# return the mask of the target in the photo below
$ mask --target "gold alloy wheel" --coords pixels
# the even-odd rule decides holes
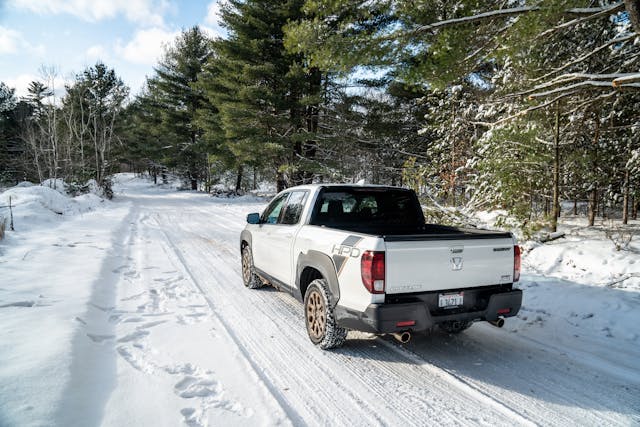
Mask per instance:
[[[242,271],[243,279],[246,286],[250,281],[251,279],[251,255],[249,251],[250,250],[245,249],[243,252],[242,259]]]
[[[312,290],[309,296],[306,310],[307,318],[307,327],[310,335],[316,340],[321,340],[325,332],[326,324],[325,304],[322,295],[316,290]]]

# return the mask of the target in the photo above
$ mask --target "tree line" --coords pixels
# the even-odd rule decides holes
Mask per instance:
[[[127,100],[127,89],[111,69],[100,63],[78,75],[58,102],[50,102],[51,86],[31,87],[27,98],[17,102],[6,85],[0,91],[4,172],[20,169],[6,159],[13,146],[23,144],[24,176],[104,179],[122,163],[156,174],[169,169],[181,174],[192,189],[206,189],[222,180],[232,181],[237,190],[254,188],[262,180],[274,181],[278,190],[308,182],[365,180],[369,182],[413,187],[435,208],[431,214],[438,220],[460,221],[446,206],[457,207],[459,212],[501,208],[517,219],[519,227],[530,230],[549,224],[554,230],[562,207],[579,215],[584,207],[591,226],[597,216],[611,216],[620,211],[624,222],[636,217],[640,201],[640,0],[611,1],[571,0],[522,1],[508,7],[503,1],[425,1],[231,0],[222,4],[220,17],[227,36],[211,40],[199,27],[187,28],[167,49],[141,92]]]

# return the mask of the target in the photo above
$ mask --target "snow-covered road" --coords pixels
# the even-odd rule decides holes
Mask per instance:
[[[264,201],[214,199],[202,194],[153,190],[137,181],[123,187],[115,205],[129,210],[113,233],[111,245],[94,270],[98,272],[83,312],[76,317],[64,386],[53,392],[49,411],[38,408],[37,386],[14,385],[11,396],[0,386],[0,424],[17,425],[180,425],[349,425],[640,425],[640,351],[636,336],[622,341],[595,334],[579,335],[571,325],[554,322],[555,312],[526,300],[542,292],[568,299],[571,293],[557,291],[559,282],[536,276],[524,276],[525,308],[518,319],[510,319],[503,330],[479,323],[456,337],[438,332],[416,337],[405,347],[392,340],[351,332],[344,348],[328,352],[316,349],[306,336],[301,304],[288,295],[269,288],[250,290],[242,287],[238,238],[247,213],[263,209]],[[628,292],[615,300],[633,311],[640,308],[638,293]],[[584,292],[576,291],[577,298],[584,298]],[[17,313],[28,308],[12,307]]]

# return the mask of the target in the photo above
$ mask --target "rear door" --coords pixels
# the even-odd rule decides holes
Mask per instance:
[[[512,238],[479,238],[475,239],[445,240],[386,241],[386,291],[388,294],[458,289],[493,285],[513,282],[514,252]]]

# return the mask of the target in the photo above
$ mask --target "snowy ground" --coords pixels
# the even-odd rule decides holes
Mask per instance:
[[[43,189],[16,189],[0,194],[0,206],[9,192],[14,191],[17,230],[0,243],[0,426],[72,425],[347,425],[640,425],[640,287],[635,276],[640,272],[637,241],[632,241],[629,250],[618,252],[602,232],[585,230],[576,221],[565,224],[569,237],[536,248],[528,244],[521,287],[525,290],[524,306],[517,319],[508,319],[503,330],[479,323],[456,337],[438,332],[416,337],[404,347],[389,339],[351,332],[344,348],[329,353],[316,350],[306,337],[301,305],[291,297],[268,288],[251,292],[241,284],[238,238],[246,213],[263,209],[265,200],[247,198],[219,199],[202,194],[162,189],[128,175],[119,175],[114,202],[102,202],[92,195],[66,201]]]

